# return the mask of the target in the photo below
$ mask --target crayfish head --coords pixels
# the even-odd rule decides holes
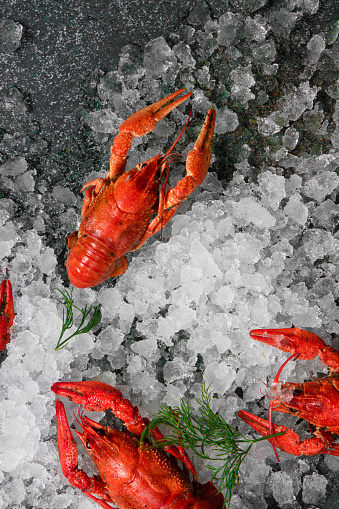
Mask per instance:
[[[137,213],[147,209],[151,209],[157,201],[160,177],[160,173],[159,164],[160,154],[145,162],[136,166],[136,167],[120,176],[115,183],[114,192],[114,197],[120,210],[131,213]]]
[[[101,478],[109,485],[117,481],[125,482],[129,482],[133,476],[137,465],[138,457],[137,447],[133,438],[126,433],[99,424],[84,416],[79,416],[83,433],[75,431],[91,458],[96,467]]]

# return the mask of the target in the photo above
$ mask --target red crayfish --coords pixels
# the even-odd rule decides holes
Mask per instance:
[[[281,366],[273,382],[273,388],[274,398],[270,401],[269,416],[269,422],[246,411],[239,411],[238,415],[263,436],[274,433],[284,432],[284,434],[269,440],[272,444],[287,453],[297,455],[305,455],[326,454],[339,456],[339,443],[334,443],[334,434],[339,434],[339,351],[328,345],[319,337],[315,334],[298,328],[289,328],[285,329],[264,329],[252,330],[250,334],[253,339],[270,344],[286,352],[291,352],[292,356]],[[328,376],[303,383],[279,383],[279,377],[281,372],[286,363],[294,357],[305,360],[314,359],[318,355],[321,361],[329,367],[330,372]],[[272,409],[282,412],[292,414],[309,422],[310,431],[316,436],[302,441],[295,432],[287,427],[272,423]]]
[[[148,444],[140,444],[139,439],[149,420],[141,418],[138,408],[133,406],[129,400],[123,398],[120,391],[104,383],[93,381],[67,382],[55,383],[51,389],[57,394],[66,397],[75,403],[82,404],[88,411],[104,411],[110,408],[115,415],[123,421],[131,435],[99,424],[80,413],[77,419],[83,432],[75,431],[94,463],[99,474],[91,478],[82,470],[78,469],[77,448],[70,429],[63,404],[57,399],[56,406],[59,455],[63,472],[71,484],[79,489],[105,509],[112,509],[109,503],[116,503],[120,509],[222,509],[224,502],[224,498],[212,483],[201,484],[197,482],[195,469],[186,453],[182,447],[169,446],[165,449],[169,454]],[[156,427],[151,433],[156,442],[164,437]],[[174,458],[181,461],[184,468],[180,468]],[[189,471],[193,476],[193,481],[190,480]]]
[[[13,325],[15,315],[14,310],[13,298],[12,291],[12,287],[8,278],[2,281],[0,289],[0,351],[4,350],[10,341],[10,330]]]
[[[175,213],[179,206],[204,180],[210,164],[216,112],[212,109],[209,110],[200,134],[193,148],[188,154],[186,162],[186,176],[178,182],[176,186],[166,191],[168,172],[168,158],[176,141],[165,155],[159,154],[125,173],[127,157],[133,138],[142,136],[154,130],[158,122],[191,96],[191,92],[175,100],[185,89],[181,89],[131,115],[128,119],[123,122],[111,148],[110,168],[105,177],[95,179],[85,184],[81,191],[86,190],[79,230],[68,237],[69,252],[66,264],[69,279],[73,285],[80,288],[91,287],[101,284],[110,277],[119,276],[127,270],[128,263],[125,254],[139,249],[152,236],[164,227]]]

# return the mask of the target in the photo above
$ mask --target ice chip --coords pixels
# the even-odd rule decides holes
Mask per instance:
[[[337,206],[331,199],[327,199],[316,207],[313,212],[312,217],[313,222],[316,227],[320,227],[330,229],[334,228],[338,224],[339,216],[339,211]]]
[[[221,16],[220,15],[219,21],[218,36],[217,40],[219,45],[224,46],[228,46],[237,41],[240,34],[243,26],[242,15],[230,12],[227,12]]]
[[[278,101],[279,109],[269,115],[265,118],[258,118],[258,130],[265,136],[270,136],[280,131],[283,126],[287,126],[290,120],[297,120],[303,113],[307,109],[312,109],[314,100],[319,89],[315,85],[311,88],[308,81],[299,84],[301,85],[295,91],[288,94]]]
[[[181,41],[173,47],[173,52],[176,57],[181,61],[182,68],[194,68],[196,63],[195,59],[192,56],[190,48],[188,45]]]
[[[240,198],[239,202],[229,202],[231,206],[233,213],[235,217],[242,220],[246,224],[252,223],[262,228],[271,228],[276,223],[276,219],[263,207],[257,202],[251,198]]]
[[[285,181],[285,187],[286,195],[289,196],[293,194],[296,190],[301,188],[302,184],[302,179],[299,175],[293,174],[289,179]]]
[[[211,277],[215,276],[219,278],[221,277],[221,272],[214,260],[211,254],[204,246],[199,240],[194,240],[191,246],[190,253],[191,263],[193,267],[201,269],[203,277]]]
[[[232,308],[232,303],[235,296],[235,293],[231,286],[222,286],[214,295],[212,298],[212,301],[219,306],[225,311],[226,311]]]
[[[208,109],[212,107],[212,104],[208,98],[207,100],[207,98],[203,92],[204,91],[197,89],[199,90],[195,90],[193,98],[193,105],[192,103],[193,110],[199,112],[204,113],[209,110]]]
[[[73,192],[68,188],[63,186],[58,185],[53,188],[53,196],[60,202],[68,206],[73,206],[75,205],[77,201],[75,196]]]
[[[268,41],[263,41],[259,43],[252,48],[252,53],[254,60],[263,64],[269,64],[274,61],[276,54],[276,48],[273,39],[269,39]],[[265,68],[268,69],[267,65]]]
[[[166,318],[160,317],[157,321],[157,326],[156,335],[168,344],[170,345],[172,342],[171,337],[176,333],[181,330],[185,330],[191,327],[196,320],[196,311],[186,306],[181,305],[181,306],[174,305],[170,307]]]
[[[96,111],[93,111],[86,114],[85,121],[93,131],[100,133],[112,133],[116,134],[119,128],[123,121],[116,113],[107,108]]]
[[[258,127],[258,131],[265,136],[271,136],[280,131],[284,123],[284,118],[278,113],[273,113],[265,118],[258,117],[257,120]]]
[[[310,258],[313,264],[317,259],[323,259],[327,255],[333,254],[338,251],[339,245],[339,241],[332,236],[330,232],[327,232],[322,229],[314,228],[306,231],[303,237],[303,247],[305,251],[306,256]]]
[[[288,130],[287,128],[283,137],[283,143],[284,147],[288,150],[293,150],[297,145],[299,138],[299,132],[294,128],[289,126]]]
[[[325,197],[332,193],[339,185],[339,176],[335,172],[329,171],[322,171],[312,178],[308,180],[304,186],[302,191],[305,195],[318,201],[319,202],[323,201]]]
[[[301,4],[305,12],[309,14],[314,14],[318,11],[319,7],[319,0],[303,0]]]
[[[296,193],[292,195],[284,208],[286,215],[291,219],[297,223],[301,225],[305,225],[308,217],[308,209],[303,203],[300,196]]]
[[[35,185],[35,178],[34,180],[35,171],[27,171],[21,175],[17,176],[15,180],[15,190],[20,193],[29,193],[34,191]]]
[[[204,376],[204,380],[207,386],[211,385],[215,391],[224,394],[230,387],[235,379],[236,371],[230,366],[225,362],[221,362],[213,361],[206,366]]]
[[[240,103],[245,105],[245,107],[248,107],[247,102],[255,98],[255,95],[249,90],[255,84],[255,80],[252,73],[251,64],[247,66],[239,66],[235,69],[231,71],[230,75],[230,79],[233,83],[231,87],[231,94],[232,98]]]
[[[42,253],[40,258],[38,261],[39,267],[40,269],[43,273],[48,275],[55,271],[55,268],[57,264],[57,260],[53,249],[49,247],[46,247],[45,251]]]
[[[150,338],[143,340],[139,341],[132,344],[131,347],[132,350],[140,355],[149,359],[156,353],[158,348],[156,339],[154,338]]]
[[[184,392],[185,386],[182,384],[184,387],[182,388],[170,383],[171,384],[167,384],[166,391],[166,393],[163,399],[163,403],[173,408],[173,407],[177,407],[179,402],[180,402],[180,399],[184,397]]]
[[[258,177],[259,185],[259,191],[266,204],[270,206],[273,210],[277,210],[282,199],[286,196],[285,187],[285,178],[281,176],[275,174],[269,171],[266,171],[261,173]]]
[[[307,45],[308,55],[306,62],[305,61],[306,65],[313,65],[317,63],[320,57],[326,46],[324,39],[320,36],[321,35],[315,34],[310,40]]]
[[[14,114],[14,115],[18,114],[22,114],[26,113],[27,109],[22,95],[18,88],[12,86],[4,92],[2,98],[0,94],[0,102],[3,103],[4,109]],[[1,34],[1,27],[0,32]]]
[[[278,472],[273,472],[269,479],[269,482],[272,488],[273,496],[280,507],[293,503],[296,499],[295,494],[294,496],[293,482],[292,478],[285,472],[276,471]]]
[[[146,70],[152,78],[157,79],[167,76],[171,82],[175,80],[177,65],[177,59],[170,47],[168,45],[162,36],[147,43],[144,52],[144,59],[143,63]]]
[[[211,20],[209,9],[208,5],[206,4],[204,0],[198,0],[195,4],[193,8],[190,12],[188,19],[188,23],[194,26],[205,25],[205,22],[206,23]]]
[[[254,40],[257,42],[261,42],[265,40],[268,30],[267,22],[263,17],[259,16],[255,18],[248,16],[245,20],[245,35],[248,40]]]
[[[303,484],[302,499],[305,504],[310,504],[314,505],[323,504],[326,496],[326,489],[328,482],[325,476],[321,475],[315,472],[311,475],[306,475],[303,480]]]
[[[328,468],[333,471],[335,472],[339,472],[339,457],[332,456],[330,455],[325,455],[324,457],[324,461]]]
[[[179,380],[183,380],[188,378],[192,376],[193,371],[193,367],[187,364],[182,362],[183,361],[178,359],[174,359],[166,363],[163,369],[164,379],[166,383],[170,383]]]
[[[80,499],[79,502],[78,508],[81,509],[96,509],[97,504],[94,502],[92,502],[86,498],[86,500],[84,497]]]
[[[235,130],[239,124],[238,118],[236,113],[231,110],[227,108],[225,108],[219,112],[216,118],[215,130],[215,134],[224,134],[227,132],[231,132]]]
[[[19,23],[11,19],[0,19],[0,53],[12,53],[19,48],[22,35],[23,26]]]
[[[9,482],[8,488],[11,494],[11,502],[14,504],[19,504],[23,501],[24,501],[26,494],[26,490],[23,482],[22,479],[16,479],[14,478],[13,480]]]
[[[16,157],[18,158],[9,159],[3,164],[0,167],[0,173],[1,175],[10,176],[17,176],[23,173],[27,170],[28,164],[26,160],[22,157]]]

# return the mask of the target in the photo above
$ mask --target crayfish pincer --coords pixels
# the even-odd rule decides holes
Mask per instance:
[[[131,115],[128,119],[123,122],[111,148],[110,168],[105,177],[95,179],[85,184],[81,191],[86,189],[79,230],[68,237],[69,254],[66,262],[66,266],[70,282],[75,286],[80,288],[93,287],[102,283],[109,278],[121,275],[127,270],[128,263],[125,254],[139,249],[152,236],[164,227],[176,212],[179,206],[204,180],[210,164],[216,113],[212,108],[208,111],[204,124],[194,147],[188,154],[186,162],[186,176],[173,188],[166,190],[169,157],[176,141],[165,155],[159,154],[125,173],[127,157],[133,138],[142,136],[154,130],[158,122],[191,96],[191,92],[181,97],[177,98],[185,89],[181,89]]]
[[[120,391],[104,383],[93,381],[65,382],[55,383],[52,387],[53,392],[83,406],[87,411],[104,411],[110,408],[115,415],[123,421],[129,433],[121,432],[99,424],[80,413],[77,419],[83,432],[75,431],[96,466],[99,475],[91,477],[78,468],[77,447],[69,426],[63,404],[57,399],[56,406],[59,455],[63,472],[71,484],[81,490],[91,499],[95,501],[104,509],[112,509],[109,503],[114,503],[121,509],[222,509],[225,499],[212,483],[200,484],[197,480],[197,475],[195,469],[183,448],[171,445],[162,450],[154,447],[147,443],[141,444],[139,440],[149,421],[141,417],[138,408],[133,406],[129,400],[123,398]],[[158,442],[164,438],[158,428],[153,428],[152,437]],[[177,460],[181,462],[184,468],[179,467]],[[190,472],[193,477],[193,482],[189,476]]]

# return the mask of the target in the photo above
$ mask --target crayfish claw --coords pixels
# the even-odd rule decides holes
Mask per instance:
[[[155,128],[157,123],[192,95],[192,91],[183,96],[175,100],[174,99],[185,91],[185,88],[178,90],[154,103],[141,109],[133,114],[122,123],[119,129],[120,134],[128,132],[129,133],[136,137],[142,136],[150,132]]]
[[[251,331],[250,334],[251,338],[278,348],[283,351],[292,353],[299,354],[298,358],[302,360],[309,360],[314,358],[322,352],[326,347],[326,343],[319,337],[315,334],[305,330],[296,327],[294,328],[270,329],[256,329]]]
[[[308,456],[318,454],[322,452],[326,449],[326,446],[322,440],[316,437],[313,437],[302,441],[296,433],[288,427],[274,424],[273,433],[285,432],[282,435],[269,439],[272,445],[289,454],[296,455],[306,455]],[[242,410],[238,412],[238,416],[263,436],[269,435],[269,422],[246,411]]]

